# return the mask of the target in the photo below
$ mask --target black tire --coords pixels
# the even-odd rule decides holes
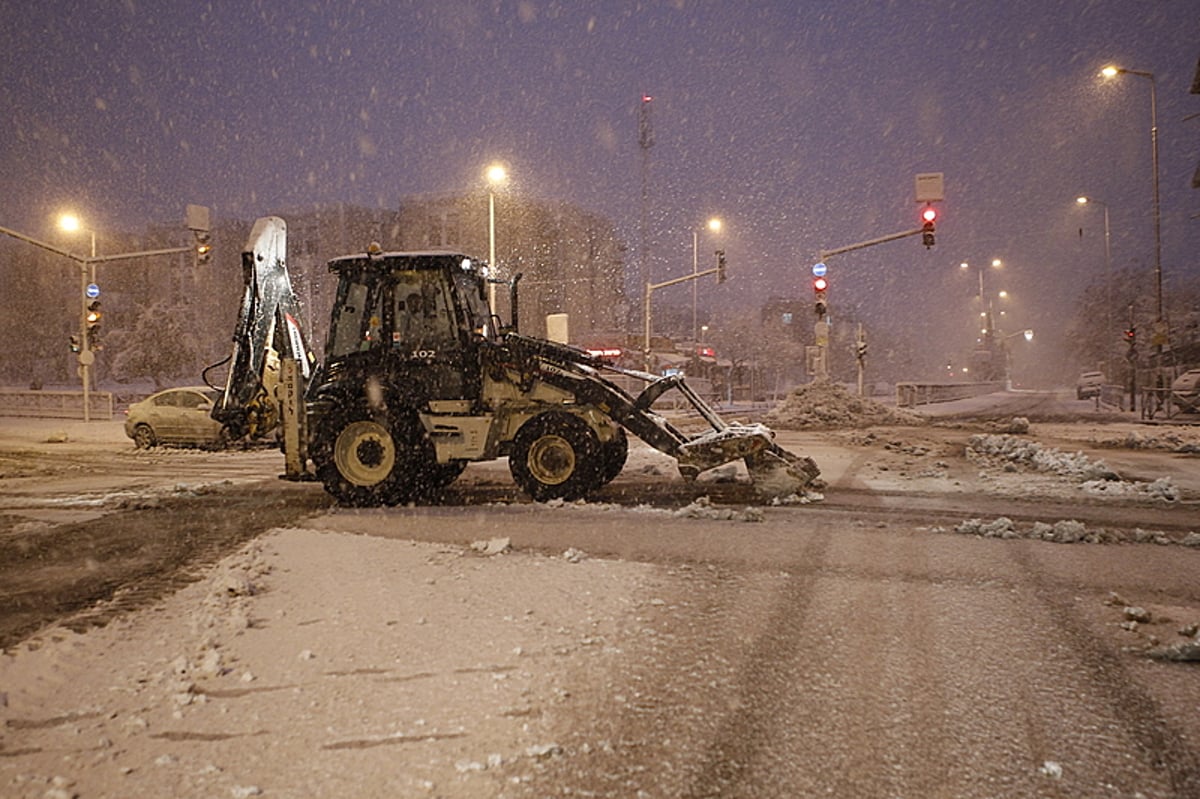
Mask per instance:
[[[509,460],[510,471],[517,485],[535,500],[542,501],[553,499],[578,499],[601,485],[600,440],[587,424],[569,413],[547,412],[532,418],[521,427],[514,438]]]
[[[628,454],[628,440],[624,429],[618,427],[615,436],[607,442],[601,442],[599,456],[601,484],[607,484],[620,474],[627,460]]]
[[[148,449],[157,446],[158,442],[153,430],[148,424],[142,423],[135,426],[132,437],[136,447],[140,449]]]
[[[462,474],[466,467],[468,462],[457,460],[442,464],[433,464],[429,470],[429,479],[430,483],[433,487],[440,488],[446,487],[452,483]]]
[[[232,431],[229,426],[226,425],[221,428],[216,437],[213,441],[203,444],[201,448],[210,451],[222,451],[231,447],[235,440]]]
[[[312,455],[318,476],[327,491],[341,503],[354,506],[373,506],[398,504],[416,499],[439,487],[433,473],[437,465],[433,448],[415,415],[411,413],[388,413],[374,414],[367,409],[361,408],[347,412],[333,412],[321,421],[315,434]]]

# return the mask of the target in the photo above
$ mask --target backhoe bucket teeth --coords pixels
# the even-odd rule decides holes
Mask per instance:
[[[820,473],[819,468],[811,458],[797,456],[773,444],[761,452],[745,457],[745,463],[756,491],[761,495],[774,498],[780,498],[803,493],[805,489],[814,484]]]

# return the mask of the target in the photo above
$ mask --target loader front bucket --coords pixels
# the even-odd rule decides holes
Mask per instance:
[[[811,458],[796,456],[773,442],[774,433],[762,424],[723,424],[722,427],[691,438],[680,446],[676,455],[681,474],[687,478],[693,478],[704,470],[740,459],[744,461],[757,493],[767,498],[781,498],[803,493],[819,476],[820,470]]]
[[[797,456],[772,443],[770,446],[755,454],[747,456],[744,461],[756,491],[764,497],[783,498],[796,494],[801,496],[807,488],[813,486],[821,471],[811,458]]]

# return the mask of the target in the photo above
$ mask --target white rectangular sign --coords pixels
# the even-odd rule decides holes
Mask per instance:
[[[916,175],[915,182],[915,201],[920,202],[932,202],[944,200],[944,173],[921,173]]]

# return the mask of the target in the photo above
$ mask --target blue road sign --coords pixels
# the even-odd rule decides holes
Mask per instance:
[[[827,267],[825,263],[821,262],[813,265],[812,268],[812,272],[814,276],[820,277],[825,275],[827,271]]]
[[[97,298],[101,294],[98,284],[92,283],[87,285],[85,292],[87,297],[91,299]]]

